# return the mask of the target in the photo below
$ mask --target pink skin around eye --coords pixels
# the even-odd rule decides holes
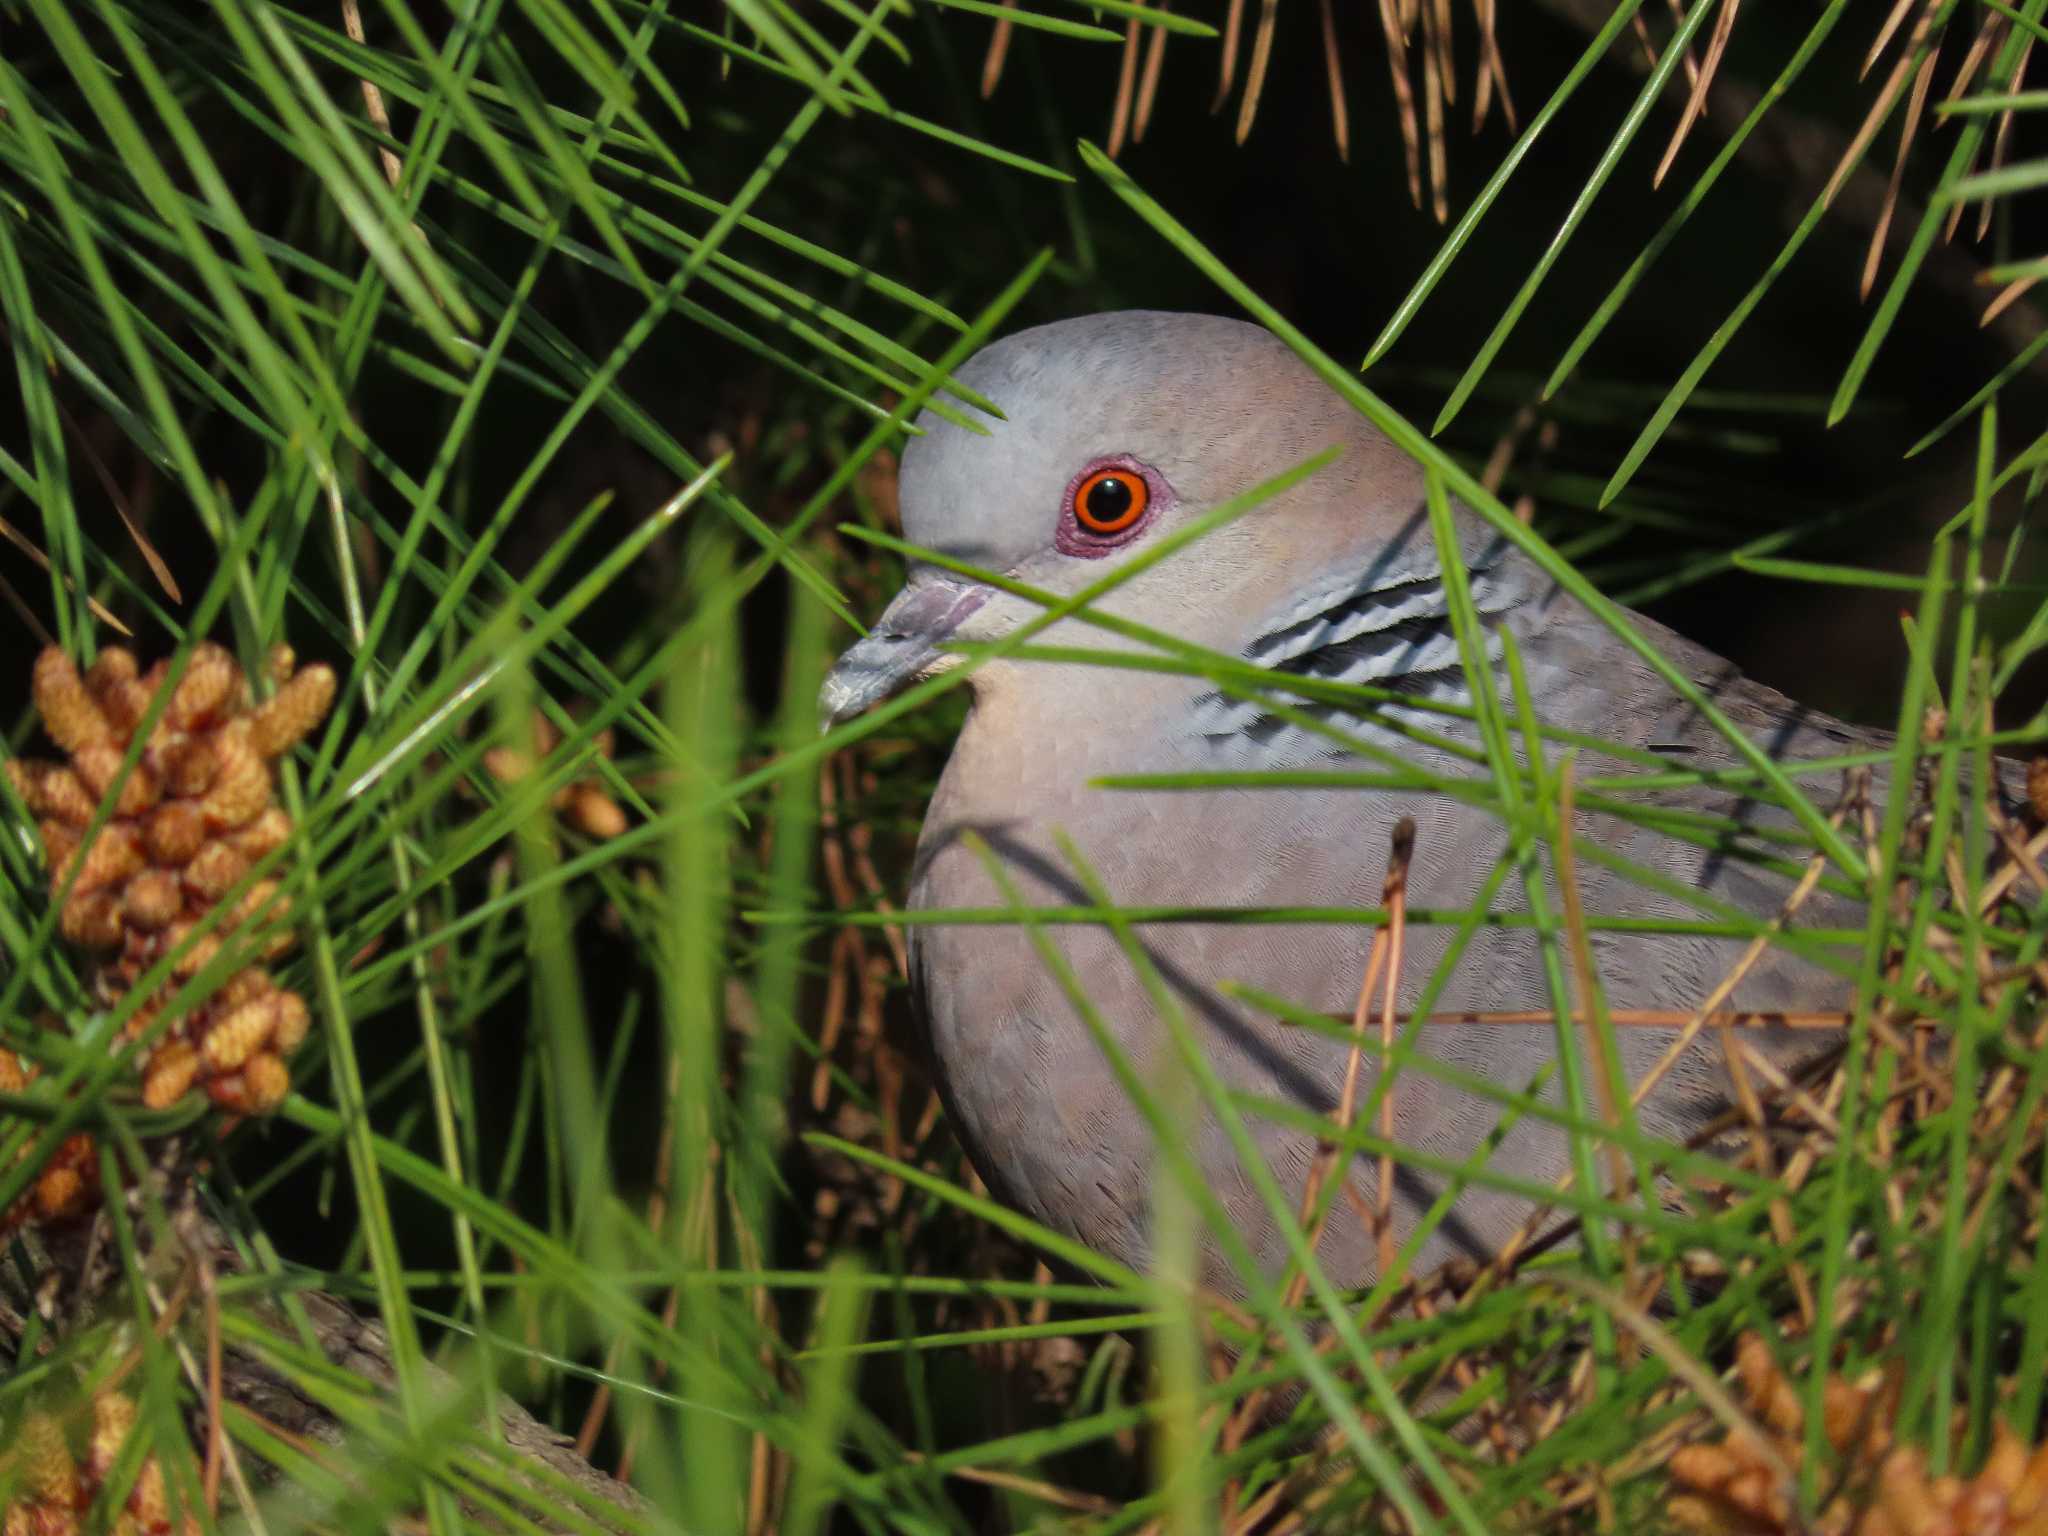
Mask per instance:
[[[1082,467],[1067,483],[1060,502],[1060,514],[1056,525],[1055,546],[1061,553],[1078,558],[1099,558],[1140,538],[1176,501],[1172,489],[1158,471],[1124,453],[1095,458]],[[1121,470],[1144,482],[1149,493],[1146,508],[1131,526],[1113,534],[1095,534],[1080,524],[1072,511],[1075,494],[1085,481],[1105,470]]]

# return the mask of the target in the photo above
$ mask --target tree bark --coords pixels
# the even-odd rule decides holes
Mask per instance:
[[[47,1318],[53,1340],[127,1311],[130,1281],[109,1239],[108,1216],[103,1212],[76,1227],[27,1236],[37,1261],[34,1284],[25,1288],[11,1265],[0,1271],[0,1332],[20,1337],[24,1312],[32,1306]],[[160,1194],[177,1190],[182,1197],[167,1200],[176,1241],[150,1246],[148,1220],[134,1221],[149,1292],[165,1312],[189,1372],[204,1372],[204,1272],[223,1278],[244,1272],[236,1246],[191,1197],[188,1171],[169,1157],[151,1177]],[[371,1464],[378,1453],[353,1445],[349,1426],[291,1380],[249,1351],[226,1343],[221,1360],[221,1400],[243,1408],[275,1432],[299,1441],[346,1477],[350,1467]],[[618,1510],[617,1529],[658,1521],[658,1513],[639,1492],[579,1456],[570,1437],[542,1423],[502,1393],[494,1406],[506,1454],[503,1464],[517,1476],[522,1462],[572,1484],[598,1505]],[[397,1383],[385,1329],[330,1294],[305,1289],[296,1293],[320,1352],[333,1366],[389,1392]],[[270,1530],[323,1528],[329,1517],[296,1489],[285,1472],[238,1452],[240,1466]],[[577,1526],[548,1523],[545,1510],[562,1505],[563,1494],[535,1479],[527,1516],[554,1530],[586,1532],[594,1511],[580,1505]],[[300,1336],[279,1302],[244,1299],[231,1303],[296,1345]],[[446,1401],[468,1390],[453,1375],[427,1361],[423,1373],[428,1395]],[[195,1454],[203,1454],[206,1413],[203,1406],[190,1416]],[[233,1476],[223,1479],[223,1505],[232,1508],[237,1485]],[[486,1511],[471,1510],[479,1530],[501,1524]],[[125,1192],[133,1214],[141,1216],[138,1191]]]

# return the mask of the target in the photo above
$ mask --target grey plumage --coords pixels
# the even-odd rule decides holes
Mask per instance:
[[[1462,701],[1466,689],[1425,507],[1421,472],[1264,330],[1225,319],[1138,311],[1046,325],[987,347],[958,376],[1005,411],[982,437],[927,414],[903,461],[899,504],[910,540],[1037,587],[1070,594],[1172,527],[1336,445],[1333,465],[1119,587],[1097,607],[1264,667],[1313,679],[1374,683],[1419,701]],[[1124,906],[1376,906],[1390,830],[1406,814],[1419,826],[1409,899],[1420,907],[1467,907],[1499,860],[1507,834],[1492,812],[1450,796],[1359,790],[1225,788],[1117,791],[1089,786],[1107,774],[1375,766],[1300,723],[1194,677],[1003,659],[975,672],[972,709],[926,815],[910,901],[923,910],[1005,903],[962,833],[984,837],[1031,903],[1088,902],[1054,837],[1063,828]],[[998,1193],[1039,1220],[1136,1265],[1145,1258],[1152,1139],[1021,927],[914,927],[912,977],[948,1110],[975,1164]],[[1351,1011],[1371,934],[1360,926],[1152,924],[1141,937],[1226,1081],[1240,1091],[1328,1112],[1346,1067],[1344,1047],[1225,998],[1216,983],[1233,980],[1328,1013]],[[1734,765],[1734,753],[1644,663],[1479,519],[1458,510],[1460,551],[1487,625],[1514,632],[1543,721],[1693,766]],[[946,663],[944,643],[994,641],[1040,611],[1031,602],[921,567],[870,637],[850,649],[824,690],[827,716],[843,717]],[[1605,813],[1580,818],[1595,843],[1750,915],[1774,915],[1791,883],[1743,859],[1737,846],[1785,818],[1741,793],[1666,791],[1660,804],[1749,828],[1745,836],[1700,848]],[[1746,731],[1784,761],[1852,752],[1883,739],[1809,712],[1646,618],[1639,626]],[[1736,959],[1740,941],[1601,932],[1595,953],[1613,1007],[1681,1009],[1697,1002]],[[1049,929],[1140,1072],[1161,1059],[1163,1031],[1141,983],[1107,931],[1080,924]],[[1453,1011],[1549,1008],[1536,938],[1524,927],[1481,932],[1438,1004]],[[1495,1124],[1499,1106],[1408,1070],[1396,1093],[1398,1139],[1431,1157],[1463,1159]],[[1518,1091],[1553,1055],[1544,1027],[1431,1026],[1426,1052]],[[1467,723],[1397,706],[1376,722],[1332,714],[1336,726],[1430,773],[1485,778],[1485,767],[1415,740],[1402,726],[1474,742]],[[1693,1050],[1641,1111],[1648,1133],[1682,1139],[1723,1106],[1725,1075],[1715,1047]],[[1130,542],[1095,538],[1067,521],[1078,475],[1103,465],[1145,478],[1152,504]],[[1218,1125],[1198,1119],[1188,1127],[1194,1153],[1262,1263],[1278,1267],[1284,1253]],[[1772,949],[1735,994],[1736,1006],[1784,1010],[1841,1006],[1847,989],[1836,973]],[[1458,1251],[1484,1257],[1529,1213],[1521,1198],[1473,1187],[1420,1257],[1423,1268]],[[1580,881],[1588,911],[1688,918],[1698,909],[1587,860]],[[1548,1183],[1568,1166],[1567,1136],[1530,1118],[1512,1130],[1494,1162],[1523,1179]],[[1336,1220],[1320,1253],[1341,1283],[1370,1281],[1376,1264],[1359,1222]],[[1282,1183],[1299,1189],[1314,1142],[1255,1116],[1254,1135]],[[1402,1002],[1411,1003],[1451,931],[1411,929]],[[1397,1232],[1405,1236],[1442,1181],[1412,1168],[1398,1182]],[[1663,1053],[1668,1033],[1621,1032],[1632,1077]],[[1103,648],[1131,645],[1068,619],[1041,640]],[[1803,924],[1857,922],[1858,908],[1824,895],[1799,915]],[[1236,1290],[1211,1243],[1203,1252],[1213,1283]],[[1781,1058],[1812,1047],[1785,1034],[1763,1044]],[[1588,754],[1581,774],[1632,767]],[[1512,876],[1493,905],[1521,907]]]

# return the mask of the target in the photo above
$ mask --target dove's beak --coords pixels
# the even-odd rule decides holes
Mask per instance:
[[[990,587],[951,576],[926,576],[912,581],[887,607],[869,634],[849,648],[839,659],[821,686],[819,702],[822,730],[854,718],[920,679],[945,671],[960,658],[940,650],[966,620],[994,594]]]

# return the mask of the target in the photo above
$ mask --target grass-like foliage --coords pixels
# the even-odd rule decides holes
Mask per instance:
[[[0,1500],[18,1528],[619,1532],[1524,1530],[1919,1531],[1918,1512],[2025,1490],[2048,1382],[2047,807],[1993,794],[2031,750],[2048,609],[2025,534],[2048,464],[2023,196],[2048,180],[2024,73],[2048,0],[1765,5],[1386,0],[1372,16],[1095,0],[463,0],[8,0],[0,49],[0,331],[15,362],[0,424],[5,759],[59,759],[38,653],[169,659],[66,820],[40,767],[0,778]],[[1717,845],[1727,829],[1659,801],[1709,775],[1547,720],[1513,647],[1491,653],[1454,558],[1445,584],[1472,698],[1430,735],[1412,698],[1258,667],[1096,609],[1107,592],[1323,467],[1316,459],[1218,506],[1073,597],[977,571],[1044,614],[826,736],[814,703],[827,662],[919,557],[895,517],[893,462],[921,410],[969,422],[987,405],[950,376],[984,342],[1031,319],[1133,304],[1229,309],[1266,324],[1425,472],[1431,531],[1454,554],[1453,502],[1494,526],[1728,737],[1716,781],[1784,811],[1759,858],[1786,877],[1786,910],[1645,919],[1578,899],[1589,860],[1673,895],[1580,832],[1589,810]],[[1122,909],[1071,845],[1078,905],[997,907],[902,912],[916,828],[976,669],[1032,661],[1184,673],[1330,742],[1326,771],[1111,780],[1096,789],[1314,786],[1455,796],[1503,819],[1509,850],[1469,911],[1413,905],[1372,847],[1352,908]],[[952,1143],[906,999],[911,923],[1018,924],[1156,1135],[1152,1270],[1138,1274],[992,1200]],[[206,641],[234,653],[260,712],[277,644],[334,670],[333,707],[277,760],[268,829],[190,921],[108,956],[76,941],[96,875],[46,844],[122,838]],[[1373,1069],[1332,1119],[1240,1094],[1216,1073],[1141,940],[1149,924],[1356,924],[1375,935],[1355,1020],[1243,994]],[[1753,1071],[1722,991],[1628,1014],[1602,998],[1593,936],[1648,927],[1790,949],[1842,978],[1835,1052],[1801,1082]],[[1869,750],[1791,770],[1747,738],[1622,608],[1707,594],[1688,614],[1756,664],[1847,626],[1861,665],[1819,702],[1896,733]],[[1536,1082],[1481,1081],[1435,1057],[1433,1002],[1477,932],[1510,921],[1537,931],[1549,989],[1556,1061]],[[1390,1142],[1391,1105],[1431,1074],[1571,1139],[1572,1176],[1555,1185]],[[282,1102],[166,1069],[165,1044],[228,1015],[252,966],[305,1009]],[[1342,1292],[1315,1257],[1356,1167],[1441,1174],[1450,1190],[1367,1294]],[[1738,1110],[1689,1146],[1640,1128],[1616,1040],[1655,1025],[1729,1061]],[[1055,940],[1073,923],[1104,924],[1157,1006],[1161,1061],[1131,1061]],[[1197,1111],[1218,1117],[1292,1257],[1261,1272],[1179,1134]],[[1525,1197],[1529,1226],[1494,1262],[1423,1273],[1409,1262],[1469,1187]],[[1262,1119],[1319,1139],[1305,1195],[1260,1160]],[[1205,1229],[1242,1282],[1228,1298],[1195,1282]],[[1798,921],[1814,890],[1860,901],[1861,927]],[[1404,932],[1452,931],[1434,975],[1403,968]],[[1463,764],[1426,770],[1383,745],[1398,727]],[[1709,612],[1738,589],[1777,630]],[[1041,643],[1067,618],[1114,645]],[[1485,126],[1449,156],[1451,107]]]

